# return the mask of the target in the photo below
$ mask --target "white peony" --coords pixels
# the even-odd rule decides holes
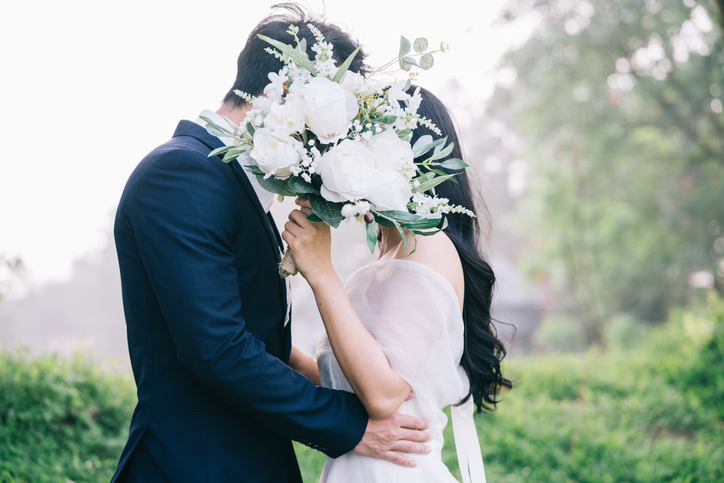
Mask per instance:
[[[296,132],[300,132],[304,130],[305,123],[304,116],[304,108],[303,99],[297,96],[291,95],[287,95],[285,104],[273,104],[269,112],[264,120],[264,126],[274,132],[276,136],[285,135],[290,135]]]
[[[314,77],[304,88],[304,97],[306,120],[306,124],[319,139],[322,143],[329,144],[339,141],[347,135],[351,121],[357,116],[359,109],[355,96],[335,82],[323,77]]]
[[[376,174],[374,157],[369,149],[360,142],[349,140],[344,140],[323,155],[317,168],[323,183],[320,191],[322,196],[329,201],[338,202],[353,201],[366,198],[375,182]]]
[[[301,142],[288,136],[283,136],[275,135],[272,131],[267,128],[261,128],[255,131],[253,138],[254,147],[249,154],[256,162],[259,167],[265,174],[265,178],[272,176],[279,178],[284,178],[289,177],[292,173],[292,167],[297,168],[301,158],[300,153],[305,149]]]
[[[387,167],[383,167],[377,170],[375,183],[371,191],[367,197],[379,210],[393,210],[408,211],[406,206],[412,195],[412,188],[407,178],[402,174],[396,170]]]
[[[373,154],[376,168],[391,168],[404,174],[409,181],[415,173],[413,153],[409,143],[401,140],[393,129],[389,129],[384,132],[373,137],[369,143],[369,147]]]

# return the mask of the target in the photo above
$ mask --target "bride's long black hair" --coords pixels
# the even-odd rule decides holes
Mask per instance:
[[[463,266],[465,287],[463,308],[464,332],[464,350],[461,363],[470,381],[470,392],[460,403],[472,398],[478,412],[496,409],[499,391],[512,388],[512,382],[501,374],[501,362],[507,353],[503,344],[498,338],[496,329],[492,322],[491,307],[495,277],[494,272],[482,252],[482,235],[481,220],[487,230],[489,223],[489,213],[480,192],[472,186],[468,170],[452,171],[442,168],[448,173],[457,173],[455,179],[458,183],[444,182],[435,188],[437,197],[449,199],[450,204],[463,206],[477,214],[476,218],[459,213],[445,215],[449,223],[444,230],[455,246]],[[421,88],[422,100],[417,113],[433,122],[455,147],[449,157],[463,159],[461,146],[451,117],[446,107],[436,96]],[[424,125],[420,125],[413,131],[412,144],[423,135],[430,135],[435,139],[440,137]],[[414,85],[408,92],[411,96],[415,89]]]

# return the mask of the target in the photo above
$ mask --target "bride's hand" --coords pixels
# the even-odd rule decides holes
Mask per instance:
[[[289,220],[285,225],[285,229],[282,236],[294,256],[296,267],[310,284],[317,278],[334,273],[331,258],[331,238],[330,227],[322,222],[311,222],[301,210],[297,209],[290,213]],[[300,206],[310,208],[309,201],[297,199],[296,203]]]

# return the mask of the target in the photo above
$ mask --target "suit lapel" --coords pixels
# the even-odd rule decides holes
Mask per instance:
[[[247,175],[242,167],[236,160],[227,164],[232,170],[235,177],[246,193],[256,213],[260,218],[270,242],[274,245],[275,244],[281,248],[281,240],[267,214],[264,210],[254,189],[251,184]],[[209,134],[204,128],[190,121],[181,120],[173,137],[182,136],[187,136],[194,137],[211,150],[224,146],[223,142],[218,138]],[[218,157],[223,160],[223,154]]]
[[[269,240],[272,245],[276,245],[279,249],[278,251],[277,262],[281,261],[282,242],[271,215],[265,212],[253,187],[247,175],[239,163],[235,160],[227,164],[231,169],[235,177],[245,192],[254,210],[259,217]],[[194,122],[183,120],[179,122],[173,137],[184,136],[189,136],[195,138],[207,147],[209,151],[224,146],[224,143],[218,138],[209,134],[206,130]],[[286,285],[283,278],[279,277],[279,281],[280,287],[284,301],[287,303],[287,296]],[[223,155],[218,156],[222,159]]]

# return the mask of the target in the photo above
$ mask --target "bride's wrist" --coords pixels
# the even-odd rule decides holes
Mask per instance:
[[[307,281],[312,289],[316,290],[323,287],[335,282],[339,282],[337,275],[333,267],[326,267],[315,270],[306,277]]]

